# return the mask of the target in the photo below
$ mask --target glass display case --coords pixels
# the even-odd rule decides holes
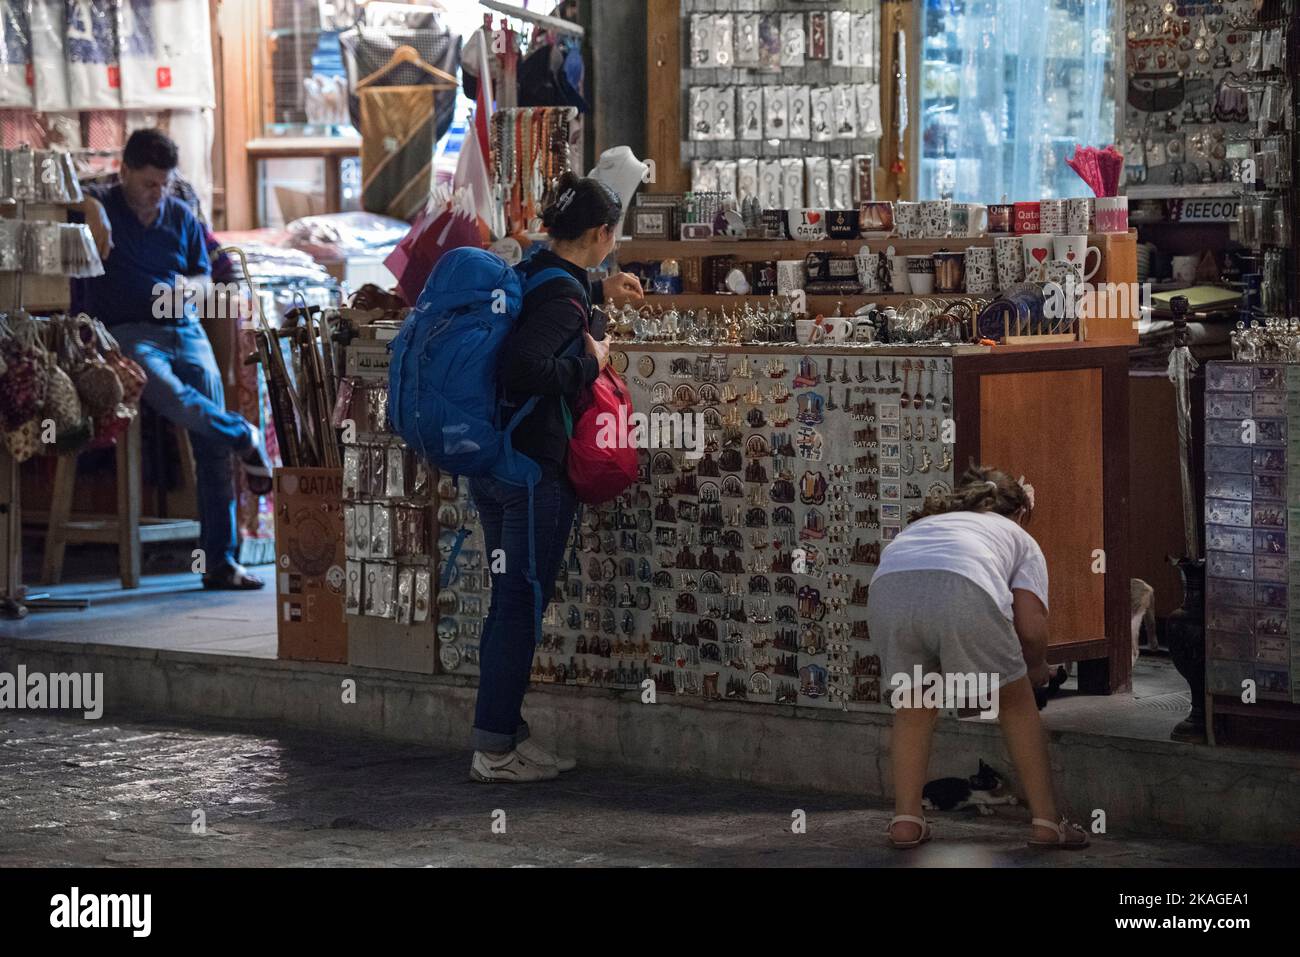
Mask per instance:
[[[1077,144],[1099,146],[1114,142],[1116,127],[1114,35],[1117,3],[1110,0],[926,0],[919,8],[920,109],[915,135],[919,136],[918,197],[922,199],[950,198],[960,202],[994,203],[1007,199],[1087,195],[1087,188],[1064,162]]]

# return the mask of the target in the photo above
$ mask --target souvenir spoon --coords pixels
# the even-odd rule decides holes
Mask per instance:
[[[929,364],[930,378],[930,385],[929,389],[924,397],[924,405],[927,410],[931,410],[935,407],[936,399],[933,393],[934,376],[937,366],[936,360],[931,360]]]
[[[903,384],[902,393],[900,397],[900,405],[904,410],[910,406],[911,398],[908,391],[908,380],[910,368],[910,360],[905,360],[903,364]]]
[[[912,407],[918,410],[922,408],[924,402],[924,398],[920,391],[921,377],[922,370],[924,369],[924,360],[918,360],[917,368],[917,374],[916,391],[913,396],[912,401]]]
[[[951,363],[945,363],[945,369],[947,377],[947,384],[945,390],[945,394],[941,402],[941,409],[945,416],[950,415],[952,408],[952,404],[950,395],[951,387]]]

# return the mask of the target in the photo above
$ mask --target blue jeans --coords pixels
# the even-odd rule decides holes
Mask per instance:
[[[189,431],[196,467],[196,493],[201,529],[200,546],[205,554],[208,575],[236,563],[238,543],[232,453],[246,451],[252,443],[252,427],[241,415],[226,410],[221,377],[211,345],[201,325],[195,321],[178,326],[147,322],[118,324],[109,329],[127,355],[141,365],[149,377],[142,398],[160,415]]]
[[[493,551],[504,549],[504,571],[492,575],[491,603],[480,641],[480,675],[473,734],[474,750],[506,752],[528,738],[529,730],[520,711],[528,685],[536,644],[534,589],[529,579],[528,490],[489,478],[471,479],[470,489],[485,535],[484,564],[491,568]],[[542,478],[533,491],[534,542],[537,577],[542,593],[542,612],[551,599],[578,505],[571,484],[562,478]]]

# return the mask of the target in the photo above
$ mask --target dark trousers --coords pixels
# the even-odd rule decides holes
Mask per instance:
[[[489,478],[471,479],[470,489],[485,536],[484,564],[493,570],[491,604],[482,634],[479,653],[480,675],[472,744],[477,751],[509,751],[528,737],[529,731],[520,711],[528,685],[536,644],[537,614],[533,584],[529,579],[529,515],[528,490]],[[566,478],[542,479],[533,489],[533,541],[537,578],[542,594],[541,612],[549,604],[574,520],[577,503],[571,486]],[[504,571],[497,570],[503,555]]]

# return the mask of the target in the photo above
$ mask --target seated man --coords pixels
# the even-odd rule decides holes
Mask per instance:
[[[222,381],[211,346],[201,325],[195,303],[204,301],[210,266],[201,223],[184,203],[168,194],[168,185],[179,159],[176,144],[158,129],[133,132],[123,152],[120,184],[103,191],[89,191],[85,212],[104,257],[105,275],[85,282],[85,309],[108,325],[125,353],[141,365],[149,377],[143,399],[160,414],[189,431],[195,459],[201,543],[205,556],[204,588],[217,589],[263,588],[263,581],[237,563],[236,499],[231,455],[237,456],[255,495],[271,491],[271,473],[258,430],[242,416],[225,408]],[[200,295],[177,295],[171,290],[197,286]],[[178,316],[173,305],[184,303]]]

